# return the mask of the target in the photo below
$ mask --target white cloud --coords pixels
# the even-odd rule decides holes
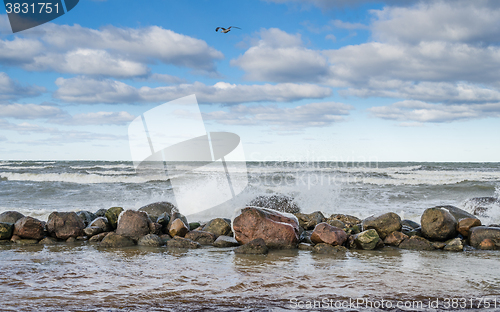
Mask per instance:
[[[7,117],[19,119],[28,119],[49,118],[53,118],[66,116],[67,114],[60,109],[56,107],[48,105],[26,104],[0,104],[0,117]]]
[[[467,105],[468,104],[456,105],[432,104],[419,101],[401,101],[388,106],[374,107],[369,109],[373,116],[384,119],[400,121],[412,121],[418,123],[403,123],[402,126],[415,125],[428,122],[436,123],[449,122],[460,120],[465,120],[500,116],[500,103],[494,103]]]
[[[23,86],[16,81],[12,79],[4,72],[0,72],[0,101],[5,100],[12,100],[27,97],[32,97],[37,96],[46,91],[45,88],[36,86]]]
[[[72,119],[67,122],[69,123],[79,125],[123,125],[127,124],[137,117],[125,111],[117,112],[100,112],[96,112],[79,114],[73,115]]]
[[[241,105],[231,106],[228,111],[217,111],[204,114],[204,120],[213,120],[221,124],[230,125],[257,125],[272,126],[280,130],[295,131],[301,129],[312,127],[325,127],[337,122],[343,121],[345,118],[354,107],[342,103],[328,102],[322,103],[312,103],[290,108],[286,107],[256,105],[252,106]]]
[[[354,23],[346,22],[339,20],[334,20],[330,22],[332,23],[331,24],[337,28],[347,29],[349,30],[364,29],[368,29],[371,28],[367,25],[366,25],[359,23]]]
[[[274,102],[295,101],[310,98],[325,98],[332,94],[331,89],[311,84],[300,84],[286,83],[273,85],[269,84],[259,85],[239,85],[222,82],[209,86],[199,82],[154,88],[146,87],[136,88],[121,82],[109,79],[99,80],[81,77],[67,79],[59,78],[55,81],[59,88],[53,96],[64,101],[74,103],[87,103],[91,104],[100,103],[136,103],[167,102],[187,95],[196,94],[199,103],[208,104],[235,104],[249,102],[258,102],[267,101]]]

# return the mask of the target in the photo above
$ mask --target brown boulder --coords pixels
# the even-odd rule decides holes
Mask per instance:
[[[227,235],[231,232],[231,224],[226,221],[225,219],[221,218],[217,218],[210,221],[203,227],[203,231],[209,232],[213,234],[217,237],[221,236],[222,235],[226,236]]]
[[[7,211],[0,214],[0,223],[7,223],[14,224],[20,219],[26,216],[16,211]]]
[[[189,228],[188,227],[182,220],[183,219],[178,218],[177,220],[176,218],[170,226],[169,234],[173,237],[178,236],[183,237],[189,232]]]
[[[156,222],[157,220],[162,214],[171,215],[172,213],[177,211],[177,209],[172,203],[168,202],[156,202],[158,203],[153,203],[142,207],[137,210],[146,212],[152,221]]]
[[[252,207],[248,207],[241,210],[241,214],[234,219],[233,228],[236,240],[241,244],[245,244],[257,238],[262,238],[268,247],[273,248],[296,248],[299,238],[299,227],[297,219],[293,216],[289,217],[270,209]]]
[[[470,229],[470,235],[469,239],[471,247],[480,248],[480,244],[487,239],[491,241],[495,247],[494,249],[500,249],[500,228],[496,227],[492,227],[478,226],[479,227],[474,227]],[[491,244],[487,241],[488,245]]]
[[[375,229],[379,235],[381,239],[383,239],[392,232],[401,230],[401,218],[396,213],[391,212],[380,215],[368,217],[362,221],[363,230]]]
[[[135,244],[133,240],[125,236],[120,235],[116,233],[111,233],[107,235],[106,235],[102,241],[99,244],[100,247],[125,247],[134,246]]]
[[[85,227],[85,225],[81,218],[74,212],[54,212],[49,215],[47,226],[47,230],[50,235],[59,239],[66,240],[71,237],[77,237],[83,235],[83,230]]]
[[[305,230],[312,230],[319,224],[325,221],[325,218],[321,211],[317,211],[309,214],[300,213],[296,213],[294,214],[297,218],[299,222],[299,225]]]
[[[406,239],[399,244],[399,248],[403,249],[414,250],[425,250],[429,251],[435,249],[431,242],[427,240],[424,238],[417,236],[413,236],[408,239]]]
[[[436,240],[443,241],[456,236],[456,232],[457,222],[454,216],[446,209],[438,207],[430,208],[425,210],[421,217],[421,227],[423,236],[432,240]]]
[[[347,239],[347,235],[343,229],[336,227],[330,225],[326,223],[319,223],[314,229],[310,239],[315,244],[325,243],[333,246],[342,245]]]
[[[362,223],[362,220],[354,216],[342,214],[332,214],[325,222],[333,226],[337,226],[336,225],[331,223],[331,221],[335,220],[339,220],[340,221],[347,227],[352,227],[358,224]]]
[[[130,210],[127,210],[121,214],[118,221],[116,233],[123,236],[130,238],[136,241],[142,237],[150,233],[150,225],[151,221],[149,217],[146,212]]]
[[[490,239],[485,239],[479,244],[478,248],[484,250],[494,250],[496,247],[495,242],[494,242]]]
[[[476,218],[463,218],[458,221],[457,227],[457,231],[462,235],[465,237],[469,237],[469,232],[472,227],[481,226],[482,224],[480,220]]]
[[[268,252],[268,247],[266,246],[266,242],[261,238],[257,238],[241,246],[234,249],[234,252],[238,254],[267,254]]]
[[[31,217],[23,217],[16,222],[14,226],[14,230],[13,235],[21,237],[19,238],[40,240],[44,238],[44,223],[41,221]]]
[[[89,227],[98,227],[102,229],[101,233],[102,232],[107,232],[112,230],[112,226],[109,223],[108,219],[105,217],[99,217],[95,219],[90,223]]]
[[[384,244],[392,246],[399,246],[401,242],[409,237],[401,232],[397,231],[395,231],[390,234],[384,239]]]
[[[215,241],[218,238],[213,233],[202,231],[195,231],[197,230],[187,233],[184,237],[186,238],[199,243],[202,245],[213,245]]]
[[[181,237],[177,236],[167,241],[167,244],[166,242],[168,248],[179,248],[194,249],[202,247],[200,246],[202,245],[197,242],[195,242],[189,239],[188,239]]]

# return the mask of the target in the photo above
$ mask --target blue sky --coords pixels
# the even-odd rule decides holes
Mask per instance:
[[[105,1],[82,0],[73,10],[49,23],[13,35],[6,14],[0,14],[0,159],[81,160],[130,160],[127,126],[135,117],[163,103],[192,94],[196,95],[209,131],[229,131],[240,135],[247,160],[432,161],[500,161],[500,97],[500,4],[495,1],[374,1],[314,0],[210,1],[109,0]],[[240,26],[227,34],[215,33],[216,26]]]

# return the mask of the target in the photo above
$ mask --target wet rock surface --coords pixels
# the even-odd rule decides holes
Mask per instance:
[[[421,217],[422,232],[423,236],[429,239],[443,241],[453,237],[457,235],[456,229],[457,225],[457,221],[453,215],[448,211],[450,210],[440,207],[426,209]]]
[[[315,244],[325,243],[333,246],[345,244],[344,243],[347,239],[347,235],[343,229],[336,227],[330,225],[326,223],[320,223],[315,227],[313,232],[311,235],[310,240]]]
[[[217,218],[210,221],[203,227],[203,231],[209,232],[213,234],[217,237],[221,236],[222,235],[228,235],[231,231],[231,223],[222,218]]]
[[[25,239],[29,239],[40,240],[44,238],[44,223],[37,219],[27,216],[29,217],[24,217],[20,219],[15,223],[14,228],[13,235],[19,236],[21,238]]]
[[[83,229],[85,228],[85,224],[79,216],[74,212],[54,212],[49,215],[47,226],[47,230],[50,235],[59,239],[65,240],[71,237],[75,238],[79,236],[83,235]]]
[[[392,232],[401,230],[401,218],[396,213],[391,212],[380,215],[369,217],[363,220],[362,223],[363,230],[375,229],[381,239],[383,239]]]
[[[214,247],[225,248],[232,247],[236,247],[241,245],[232,237],[228,236],[219,236],[215,241],[213,244]]]
[[[258,238],[248,242],[248,243],[234,249],[235,254],[267,254],[269,251],[268,246],[267,248],[266,243],[262,238]]]
[[[142,237],[150,233],[150,225],[151,221],[147,213],[140,211],[128,210],[123,212],[120,216],[117,226],[116,233],[123,236],[130,238],[136,241]]]

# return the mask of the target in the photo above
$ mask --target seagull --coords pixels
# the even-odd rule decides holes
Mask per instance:
[[[241,29],[241,28],[235,26],[231,26],[227,28],[228,29],[221,27],[217,27],[215,31],[216,31],[217,33],[220,28],[222,33],[227,33],[232,29],[230,28],[234,28]]]

